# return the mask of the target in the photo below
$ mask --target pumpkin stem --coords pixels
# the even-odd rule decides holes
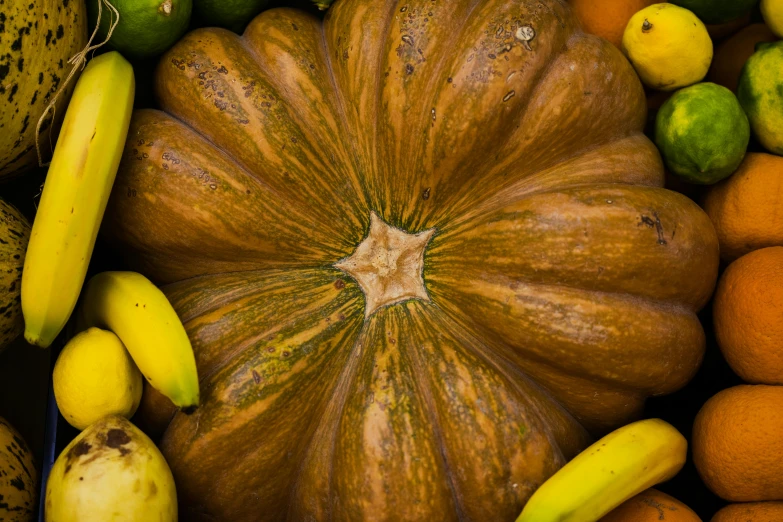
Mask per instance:
[[[359,285],[365,295],[365,317],[369,317],[379,308],[412,299],[430,300],[423,282],[424,253],[427,245],[437,230],[433,228],[416,234],[411,234],[391,226],[383,221],[375,212],[371,212],[369,233],[350,256],[333,265],[352,277]]]

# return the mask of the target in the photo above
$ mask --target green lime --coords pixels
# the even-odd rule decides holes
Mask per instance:
[[[187,30],[190,20],[192,5],[192,0],[107,0],[116,8],[120,16],[119,21],[112,34],[108,45],[128,57],[147,57],[161,54],[173,45]],[[113,13],[103,4],[99,30],[94,42],[99,42],[105,39],[111,25]],[[98,14],[98,0],[87,0],[90,27],[94,27]]]
[[[678,91],[663,104],[657,115],[655,129],[655,141],[669,170],[675,175],[690,183],[708,185],[732,175],[743,159],[750,139],[750,129],[748,119],[734,94],[728,89],[713,83],[700,83]]]
[[[227,28],[240,34],[249,22],[267,6],[269,0],[197,0],[194,8],[195,12],[199,19],[208,25]]]
[[[670,0],[670,3],[683,7],[691,11],[701,20],[706,24],[720,24],[735,20],[747,14],[758,4],[759,0]]]
[[[738,98],[748,117],[754,133],[761,145],[774,154],[783,155],[783,40],[773,43],[761,43],[756,46],[756,51],[745,64],[740,77],[737,93]]]

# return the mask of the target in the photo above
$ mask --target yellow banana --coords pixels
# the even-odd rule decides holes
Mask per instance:
[[[21,297],[26,339],[32,344],[47,348],[52,343],[69,319],[81,290],[96,238],[115,178],[127,135],[134,98],[135,84],[132,66],[117,52],[109,52],[90,61],[78,80],[66,113],[46,179],[41,199],[33,225],[22,274]]]
[[[531,497],[516,522],[594,522],[631,497],[676,475],[685,463],[687,450],[687,441],[673,426],[659,419],[648,419],[624,426],[607,435],[583,451],[547,480]]]
[[[186,412],[191,412],[199,404],[199,385],[194,354],[187,334],[177,314],[164,294],[143,275],[133,272],[102,272],[92,277],[85,286],[79,317],[80,326],[104,328],[115,333],[125,346],[139,369],[150,384]]]

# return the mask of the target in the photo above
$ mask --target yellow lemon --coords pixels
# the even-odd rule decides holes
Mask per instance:
[[[783,38],[783,0],[761,0],[761,10],[765,23],[776,36]]]
[[[75,428],[82,430],[107,415],[118,415],[129,418],[134,414],[139,405],[142,393],[142,376],[123,344],[114,333],[96,328],[91,328],[73,337],[64,348],[57,359],[53,373],[53,383],[56,402],[64,418]]]
[[[646,86],[659,90],[670,91],[699,82],[707,75],[713,56],[713,46],[706,27],[691,11],[669,3],[661,3],[652,5],[637,12],[630,20],[623,35],[622,48]]]

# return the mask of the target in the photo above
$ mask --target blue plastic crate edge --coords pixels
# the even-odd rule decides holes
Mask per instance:
[[[45,430],[43,459],[41,469],[41,476],[38,507],[38,522],[45,522],[45,494],[47,481],[52,468],[57,457],[56,447],[59,418],[59,410],[56,403],[54,395],[52,380],[50,376],[45,425]]]

